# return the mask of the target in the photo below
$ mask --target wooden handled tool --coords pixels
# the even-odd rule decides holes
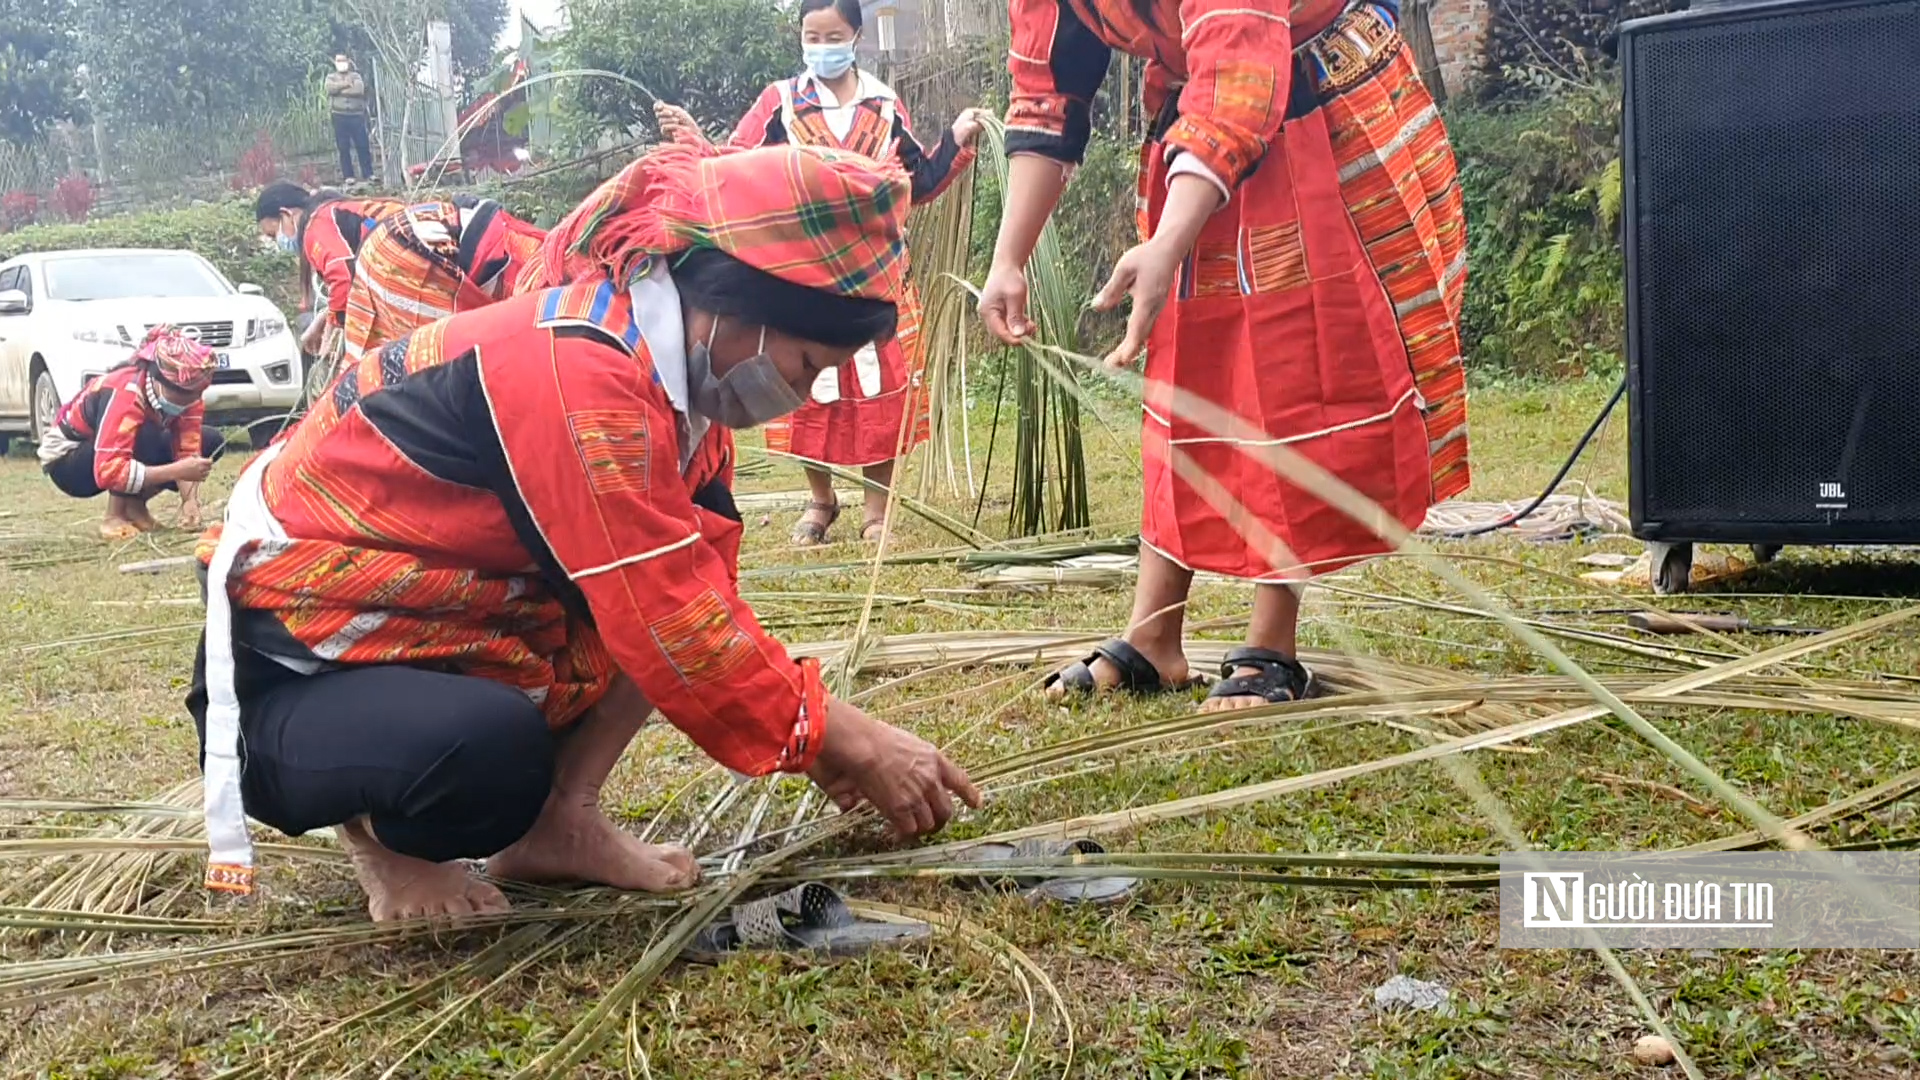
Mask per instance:
[[[1761,624],[1757,625],[1742,616],[1686,613],[1682,615],[1639,611],[1628,616],[1628,624],[1634,628],[1657,634],[1676,635],[1696,633],[1704,630],[1725,633],[1820,634],[1822,629]]]

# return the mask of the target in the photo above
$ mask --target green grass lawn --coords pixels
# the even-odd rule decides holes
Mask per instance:
[[[853,896],[934,911],[954,922],[928,943],[834,962],[786,954],[741,954],[716,967],[676,966],[616,1020],[615,1033],[576,1075],[698,1078],[1059,1076],[1114,1077],[1593,1077],[1667,1074],[1634,1064],[1627,1051],[1649,1027],[1592,954],[1498,950],[1493,896],[1479,891],[1378,891],[1150,881],[1123,907],[1075,910],[915,879],[849,883]],[[503,972],[472,963],[501,933],[460,932],[393,945],[349,945],[209,970],[175,970],[0,1016],[0,1076],[199,1077],[254,1063],[262,1075],[378,1077],[412,1048],[393,1076],[509,1076],[549,1047],[633,968],[664,922],[642,909],[580,925],[549,950]],[[195,736],[181,705],[200,613],[191,572],[120,574],[118,564],[190,552],[193,537],[172,531],[110,550],[91,536],[101,507],[61,498],[20,451],[0,462],[0,650],[0,799],[143,800],[194,777]],[[1620,723],[1570,726],[1507,751],[1459,756],[1105,836],[1114,851],[1500,853],[1496,814],[1542,849],[1666,848],[1741,833],[1748,826]],[[1623,953],[1622,962],[1709,1077],[1847,1078],[1920,1076],[1920,964],[1904,952],[1694,953]],[[856,543],[801,554],[786,549],[789,510],[749,511],[746,565],[764,617],[789,641],[847,638],[871,582],[877,631],[1117,629],[1129,608],[1127,589],[956,597],[971,580],[952,564],[866,568]],[[951,831],[967,837],[1370,762],[1446,735],[1357,716],[1191,737],[1021,776]],[[1798,815],[1920,766],[1920,739],[1902,727],[1789,711],[1648,707],[1647,717],[1775,814]],[[1488,620],[1420,604],[1462,602],[1415,562],[1391,558],[1336,576],[1331,584],[1386,600],[1313,590],[1303,633],[1309,649],[1411,665],[1432,678],[1548,673],[1540,659]],[[1065,710],[1029,692],[1044,667],[864,674],[867,707],[950,746],[964,765],[1191,711],[1191,702],[1106,700]],[[1784,561],[1683,606],[1836,627],[1896,609],[1920,576],[1889,558],[1789,550]],[[1547,480],[1612,387],[1589,383],[1482,390],[1473,401],[1477,499],[1525,498]],[[1500,540],[1448,546],[1459,569],[1512,607],[1547,622],[1623,635],[1618,601],[1573,578],[1592,552],[1637,552],[1632,540],[1546,545]],[[199,864],[190,852],[148,883],[170,907],[222,920],[211,940],[365,921],[344,865],[269,858],[261,895],[240,906],[163,892]],[[669,840],[683,835],[717,787],[689,742],[658,724],[645,732],[607,786],[611,810]],[[1139,490],[1130,412],[1112,406],[1119,438],[1089,435],[1097,536],[1133,531]],[[1643,639],[1643,651],[1577,641],[1564,646],[1593,673],[1678,673],[1726,651],[1701,639]],[[1852,679],[1914,675],[1920,647],[1911,628],[1820,652],[1802,671]],[[128,933],[93,941],[0,930],[0,969],[90,949],[126,952],[181,943],[174,935]],[[1456,1007],[1450,1015],[1375,1012],[1371,990],[1397,972],[1447,984]],[[1573,478],[1625,502],[1625,415],[1618,415]],[[1911,799],[1815,835],[1830,843],[1915,833]],[[57,838],[98,820],[0,810],[0,841]],[[1192,607],[1196,621],[1245,615],[1245,590],[1203,583]],[[894,553],[953,546],[937,529],[906,520]],[[742,483],[745,491],[794,490],[799,472],[782,465]],[[1044,982],[1007,961],[1016,950],[1056,988],[1073,1030],[1056,1021]],[[329,1026],[417,989],[418,1001],[340,1029]],[[862,831],[825,854],[877,850],[878,834]],[[8,880],[48,869],[13,849]],[[745,808],[701,846],[731,846]],[[981,527],[998,532],[1005,505],[989,497]],[[216,499],[239,469],[229,458],[209,490]],[[942,509],[970,515],[970,502],[936,491]],[[834,535],[855,536],[859,515],[848,513]],[[1741,638],[1755,652],[1779,639]]]

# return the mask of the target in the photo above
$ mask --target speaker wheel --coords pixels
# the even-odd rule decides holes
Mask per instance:
[[[1777,544],[1754,544],[1749,547],[1756,564],[1763,565],[1773,562],[1782,550],[1782,546]]]
[[[1689,592],[1693,554],[1693,545],[1682,543],[1676,544],[1654,543],[1649,546],[1650,561],[1653,567],[1653,582],[1656,593],[1662,595],[1677,595]]]

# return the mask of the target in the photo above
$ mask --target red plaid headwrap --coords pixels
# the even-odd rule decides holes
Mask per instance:
[[[715,153],[672,144],[653,149],[607,181],[549,232],[541,253],[518,283],[521,291],[560,285],[594,273],[624,284],[648,256],[672,254],[698,246],[717,249],[755,268],[798,285],[850,297],[895,302],[906,283],[904,224],[910,208],[910,181],[904,170],[841,150],[783,145]]]
[[[201,391],[211,384],[216,366],[214,352],[169,324],[162,324],[152,328],[134,353],[133,361],[151,363],[166,382],[184,390]]]

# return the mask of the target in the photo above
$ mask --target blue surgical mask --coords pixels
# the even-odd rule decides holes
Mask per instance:
[[[836,43],[803,43],[803,55],[807,67],[818,79],[835,79],[847,72],[855,64],[855,45],[852,41]]]
[[[292,234],[283,231],[276,235],[276,245],[279,251],[288,254],[296,254],[298,250],[297,237]]]
[[[163,395],[156,395],[152,403],[158,407],[160,412],[170,419],[177,418],[182,415],[192,406],[178,403],[167,398]]]

